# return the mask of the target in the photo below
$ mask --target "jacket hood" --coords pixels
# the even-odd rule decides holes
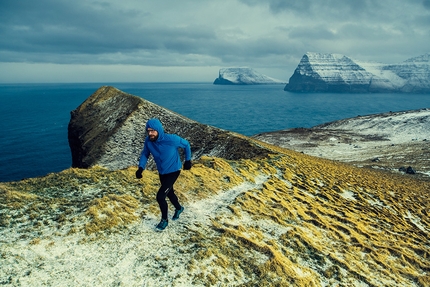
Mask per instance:
[[[156,130],[158,133],[158,137],[159,139],[163,137],[164,135],[164,130],[162,124],[159,119],[154,118],[147,121],[145,130],[147,130],[149,128]]]

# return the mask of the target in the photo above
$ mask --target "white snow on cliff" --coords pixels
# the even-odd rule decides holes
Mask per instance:
[[[377,63],[359,62],[341,54],[332,54],[314,53],[308,52],[306,55],[310,65],[311,65],[313,73],[317,73],[322,79],[326,81],[341,80],[347,83],[367,83],[378,74],[382,75],[381,70],[383,64]],[[300,71],[302,75],[312,76],[311,75],[310,71],[305,72],[302,70],[307,69],[304,64]]]
[[[387,80],[390,84],[387,85],[393,88],[397,88],[401,87],[405,85],[407,81],[399,76],[394,72],[392,70],[388,70],[384,69],[384,64],[376,62],[367,62],[354,60],[354,62],[367,71],[374,77]]]
[[[243,67],[241,68],[224,68],[220,69],[218,79],[222,80],[226,80],[232,84],[284,84],[287,82],[277,79],[261,74],[257,72],[251,68]]]
[[[311,77],[319,76],[323,80],[329,83],[342,82],[350,84],[367,84],[376,89],[381,88],[385,89],[410,92],[419,89],[426,89],[430,88],[430,54],[427,54],[409,59],[403,62],[395,64],[386,64],[375,62],[362,61],[353,59],[341,54],[331,54],[307,52],[302,59],[298,67],[299,74]]]

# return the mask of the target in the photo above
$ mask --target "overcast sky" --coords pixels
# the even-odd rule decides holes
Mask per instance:
[[[305,52],[339,53],[358,60],[368,60],[386,63],[395,63],[430,52],[430,0],[214,0],[6,0],[0,0],[0,83],[25,82],[138,82],[181,81],[211,82],[217,77],[220,67],[249,67],[269,76],[287,81]]]

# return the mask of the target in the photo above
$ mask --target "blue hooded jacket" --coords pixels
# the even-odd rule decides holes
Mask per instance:
[[[139,162],[139,167],[145,168],[150,154],[152,154],[158,170],[159,174],[166,174],[178,171],[182,168],[182,164],[179,153],[178,148],[183,148],[185,153],[185,160],[191,160],[191,150],[189,142],[175,134],[169,134],[165,133],[161,123],[158,119],[149,119],[146,125],[146,130],[150,128],[158,132],[158,138],[155,142],[151,142],[148,135],[145,139],[144,145]]]

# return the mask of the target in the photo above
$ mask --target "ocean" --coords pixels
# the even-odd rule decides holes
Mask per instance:
[[[291,93],[283,91],[283,85],[233,86],[214,85],[210,83],[79,83],[75,84],[0,84],[0,149],[0,182],[19,180],[25,178],[41,176],[66,169],[71,166],[71,156],[67,136],[67,129],[71,111],[75,109],[102,85],[113,86],[123,91],[143,98],[201,123],[236,132],[249,136],[260,133],[298,127],[310,127],[335,120],[369,114],[425,108],[430,108],[430,94],[349,94]]]

